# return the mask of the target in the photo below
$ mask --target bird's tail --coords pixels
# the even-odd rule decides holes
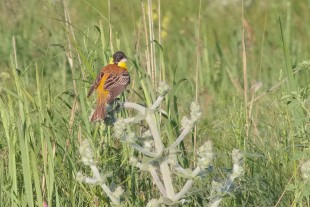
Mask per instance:
[[[103,97],[98,97],[98,102],[95,110],[90,120],[92,121],[96,121],[103,120],[105,118],[106,112],[106,99]]]

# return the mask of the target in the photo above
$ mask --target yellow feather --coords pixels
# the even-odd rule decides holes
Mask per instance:
[[[113,58],[111,56],[109,59],[109,64],[115,64],[113,62]]]
[[[108,74],[105,74],[102,78],[100,82],[99,87],[98,85],[96,92],[97,90],[97,97],[101,97],[103,95],[104,97],[108,97],[107,96],[109,92],[110,91],[104,90],[104,86],[105,82],[108,77]]]

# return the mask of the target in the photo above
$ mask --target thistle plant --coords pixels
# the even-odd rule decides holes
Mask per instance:
[[[82,158],[82,160],[83,164],[90,167],[93,175],[92,177],[84,176],[81,171],[77,173],[76,177],[78,181],[93,185],[99,185],[110,199],[112,203],[112,204],[119,205],[120,203],[120,198],[123,193],[123,189],[119,186],[113,192],[111,189],[106,183],[106,178],[110,175],[107,172],[104,176],[100,174],[97,164],[94,160],[93,150],[92,149],[88,141],[89,140],[84,140],[81,144],[79,151]]]
[[[157,120],[155,114],[160,111],[159,106],[170,88],[164,83],[160,83],[158,91],[159,97],[149,108],[135,103],[127,102],[123,104],[124,108],[131,108],[138,112],[136,116],[124,119],[120,118],[114,123],[114,136],[124,142],[143,155],[143,160],[133,157],[130,158],[130,164],[150,174],[160,194],[160,198],[154,198],[148,202],[147,206],[174,205],[182,204],[186,202],[186,194],[188,194],[192,187],[196,178],[205,175],[210,167],[214,158],[211,141],[207,141],[198,149],[197,156],[197,166],[193,169],[185,168],[180,165],[177,156],[179,151],[178,148],[181,143],[191,131],[202,114],[199,105],[193,101],[190,107],[190,117],[183,117],[181,123],[182,127],[180,135],[168,146],[164,145],[160,130],[157,124]],[[84,164],[90,166],[94,176],[91,178],[83,176],[80,172],[77,178],[81,181],[91,184],[99,184],[115,205],[120,203],[121,188],[113,192],[107,186],[104,181],[105,180],[100,174],[93,159],[93,155],[90,147],[88,143],[83,142],[80,151],[83,158],[82,160]],[[234,150],[232,155],[233,159],[233,171],[226,181],[222,183],[214,183],[211,192],[210,206],[215,206],[221,202],[223,193],[232,189],[233,181],[243,173],[242,162],[242,155],[239,150]],[[147,124],[148,128],[138,140],[138,136],[131,130],[131,125],[139,123],[144,120]],[[172,179],[176,177],[181,177],[187,179],[180,191],[176,192],[176,182]]]
[[[225,195],[231,193],[234,188],[234,181],[235,179],[240,177],[244,173],[243,162],[243,155],[240,150],[236,149],[233,149],[232,154],[233,167],[232,171],[225,181],[219,182],[213,181],[212,184],[209,206],[211,207],[215,207],[219,206],[220,203]]]

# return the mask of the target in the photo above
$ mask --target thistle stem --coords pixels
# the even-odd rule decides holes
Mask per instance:
[[[167,195],[165,188],[158,175],[155,168],[152,166],[150,166],[149,170],[153,178],[153,180],[157,186],[159,190],[164,197],[168,196]]]
[[[160,170],[162,174],[162,177],[167,194],[167,197],[173,200],[175,196],[175,193],[173,188],[171,172],[169,168],[169,166],[167,160],[164,160],[160,165]]]
[[[182,142],[185,137],[190,131],[192,127],[188,127],[184,129],[177,139],[169,148],[169,150],[173,150],[174,149]]]

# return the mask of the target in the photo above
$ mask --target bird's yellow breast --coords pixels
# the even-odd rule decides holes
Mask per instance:
[[[107,95],[108,93],[108,91],[104,89],[104,85],[107,78],[108,78],[109,74],[105,74],[102,78],[96,90],[97,94],[98,97],[103,95]]]

